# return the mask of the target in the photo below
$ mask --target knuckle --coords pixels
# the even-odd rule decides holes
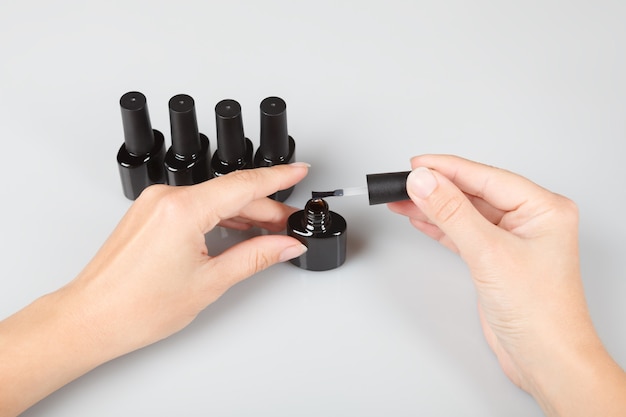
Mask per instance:
[[[144,201],[148,201],[151,202],[157,199],[162,195],[167,192],[169,187],[163,184],[154,184],[149,186],[144,189],[136,200],[136,201],[140,203]]]
[[[563,206],[565,211],[570,214],[578,216],[578,207],[576,203],[572,200],[566,197],[561,196],[561,203]]]
[[[247,184],[254,183],[259,180],[259,174],[258,170],[254,169],[249,169],[245,170],[241,170],[232,172],[228,174],[231,180],[236,183]]]
[[[256,250],[251,253],[249,261],[250,270],[254,273],[261,271],[269,267],[274,262],[269,255],[262,251]]]
[[[464,197],[459,195],[456,195],[452,197],[444,200],[438,201],[435,207],[435,214],[436,218],[439,222],[446,223],[454,222],[460,215],[464,206],[468,202]]]
[[[179,218],[189,207],[187,193],[186,189],[173,189],[169,186],[168,189],[163,192],[161,192],[153,199],[150,202],[152,206],[152,210],[160,216],[158,217],[172,217]]]
[[[558,200],[557,207],[559,214],[563,220],[565,222],[569,224],[577,224],[579,219],[579,213],[577,204],[572,200],[566,197],[558,195]]]
[[[558,194],[553,194],[551,200],[547,203],[550,208],[550,212],[555,222],[562,224],[577,224],[579,216],[578,207],[574,201],[568,198]]]

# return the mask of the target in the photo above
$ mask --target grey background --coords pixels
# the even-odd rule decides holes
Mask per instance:
[[[258,105],[265,96],[278,95],[287,101],[290,132],[297,142],[297,159],[313,164],[310,173],[287,202],[301,208],[311,190],[363,185],[366,173],[409,169],[408,157],[423,153],[453,153],[515,171],[576,201],[580,207],[581,263],[592,316],[603,341],[622,367],[626,365],[624,243],[626,100],[626,4],[622,1],[342,1],[114,1],[94,3],[64,0],[4,2],[0,6],[0,130],[2,147],[0,317],[6,317],[45,292],[52,291],[73,278],[93,255],[131,204],[122,195],[114,156],[123,140],[118,100],[125,91],[138,90],[147,95],[153,127],[163,131],[169,144],[168,98],[186,92],[196,99],[200,130],[209,136],[215,150],[214,104],[226,97],[241,102],[246,134],[258,146]],[[464,264],[454,255],[411,228],[407,220],[389,212],[384,206],[368,207],[365,196],[331,200],[331,208],[346,217],[349,227],[349,257],[343,268],[323,273],[305,272],[288,264],[278,265],[236,286],[199,316],[188,328],[167,340],[108,363],[48,397],[23,415],[31,417],[80,415],[355,416],[541,416],[534,400],[507,380],[482,337],[475,309],[475,294]],[[215,231],[208,237],[212,254],[254,233]]]

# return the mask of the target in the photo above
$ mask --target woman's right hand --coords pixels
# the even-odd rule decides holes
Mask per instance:
[[[411,200],[388,204],[393,211],[408,216],[415,227],[460,255],[468,265],[478,294],[478,309],[486,340],[496,355],[506,375],[516,384],[533,395],[548,415],[586,416],[597,415],[626,415],[626,375],[605,351],[593,327],[586,304],[579,266],[577,223],[578,215],[576,205],[567,198],[551,192],[516,174],[453,156],[441,155],[424,155],[411,159],[413,170],[407,180],[407,190]]]

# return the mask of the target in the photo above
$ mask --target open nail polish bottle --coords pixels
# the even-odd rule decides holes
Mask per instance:
[[[192,97],[184,94],[180,94],[171,98],[169,102],[169,110],[172,145],[166,154],[164,164],[167,175],[167,183],[171,185],[190,185],[199,183],[211,178],[210,161],[210,146],[208,138],[203,134],[199,133],[194,101]]]
[[[343,264],[346,258],[347,226],[345,219],[335,212],[330,211],[327,202],[320,198],[314,198],[307,202],[304,209],[294,213],[288,218],[287,227],[287,235],[297,239],[309,249],[299,257],[289,260],[293,264],[304,269],[314,271],[323,271],[336,268]]]
[[[240,104],[236,100],[227,99],[219,102],[215,107],[215,112],[217,136],[217,148],[211,160],[211,167],[213,176],[221,176],[233,171],[238,170],[253,168],[253,146],[251,141],[247,138],[244,135]]]
[[[267,97],[260,103],[260,145],[255,155],[254,164],[257,167],[264,167],[294,162],[295,154],[295,140],[288,134],[287,125],[286,104],[284,100],[278,97]],[[288,189],[279,191],[269,197],[278,201],[285,201],[293,191],[293,186]]]
[[[131,200],[135,200],[144,189],[150,185],[165,182],[165,176],[163,168],[163,163],[165,154],[164,135],[157,130],[152,129],[147,104],[146,97],[141,92],[126,92],[120,99],[120,104],[124,134],[124,142],[117,153],[117,161],[124,195]]]

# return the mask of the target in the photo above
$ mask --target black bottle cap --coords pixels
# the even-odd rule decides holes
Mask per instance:
[[[201,145],[195,109],[195,102],[191,96],[184,94],[180,94],[172,97],[169,101],[169,112],[171,129],[172,149],[176,156],[185,159],[199,153],[201,149]]]
[[[278,97],[267,97],[260,103],[260,117],[261,121],[260,130],[260,144],[259,151],[264,158],[271,161],[277,161],[285,159],[289,153],[289,138],[287,126],[286,104],[284,100]]]
[[[221,101],[215,106],[215,110],[217,137],[217,152],[219,160],[229,163],[236,163],[244,158],[246,151],[246,142],[244,134],[241,112],[241,106],[236,100],[226,99]]]
[[[406,182],[410,171],[404,171],[402,172],[397,172],[377,174],[370,174],[366,176],[367,186],[368,190],[369,204],[372,205],[404,200],[408,200],[409,198],[406,189]]]
[[[146,98],[142,93],[134,91],[125,93],[120,99],[120,104],[124,134],[124,141],[127,151],[132,155],[144,155],[150,152],[154,146],[154,135],[149,116]]]

